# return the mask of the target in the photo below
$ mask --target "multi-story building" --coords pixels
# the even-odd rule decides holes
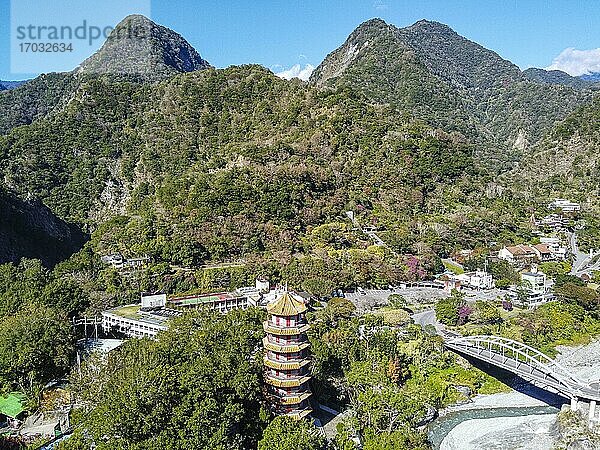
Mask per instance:
[[[576,212],[581,210],[581,206],[577,203],[564,199],[556,199],[548,205],[548,209],[559,209],[563,212]]]
[[[230,293],[226,292],[207,294],[197,294],[181,296],[173,296],[169,298],[169,305],[179,309],[188,308],[197,308],[206,307],[217,310],[220,312],[225,313],[235,309],[246,309],[250,307],[257,306],[261,296],[260,292],[253,287],[248,287],[244,288],[240,288]]]
[[[552,258],[558,261],[562,261],[566,259],[568,251],[567,247],[563,246],[560,237],[551,236],[549,237],[545,236],[540,238],[541,244],[545,244],[549,249],[552,254]]]
[[[306,306],[302,298],[285,291],[267,305],[268,319],[263,323],[266,336],[263,341],[265,352],[264,358],[265,376],[269,396],[275,411],[280,414],[285,414],[297,419],[305,417],[312,412],[308,399],[312,395],[308,383],[310,379],[309,364],[309,344],[306,333],[309,327],[305,318]]]
[[[538,244],[522,244],[504,247],[498,252],[498,258],[505,260],[514,265],[527,265],[536,262],[559,261],[565,259],[566,249],[552,241],[552,243],[546,242],[542,242]]]
[[[514,246],[506,246],[501,249],[498,254],[498,257],[507,261],[512,264],[519,263],[529,263],[537,260],[538,256],[534,249],[528,245],[523,244],[519,244]]]
[[[181,312],[161,307],[154,307],[146,308],[139,304],[131,304],[110,309],[106,311],[102,312],[102,328],[105,334],[111,334],[115,332],[122,334],[128,337],[154,337],[158,332],[168,329],[167,320],[173,317],[179,316]]]
[[[254,287],[247,287],[238,289],[230,293],[199,294],[182,296],[174,296],[167,299],[166,294],[150,294],[142,293],[140,304],[134,304],[116,307],[102,312],[102,326],[104,333],[109,334],[115,332],[131,337],[154,337],[159,332],[168,328],[168,319],[182,315],[184,309],[201,308],[208,308],[216,310],[222,313],[226,313],[234,309],[245,309],[258,305],[261,295]]]
[[[535,293],[546,293],[549,289],[547,285],[547,278],[545,274],[541,272],[524,272],[520,274],[521,280],[525,287],[529,289]]]

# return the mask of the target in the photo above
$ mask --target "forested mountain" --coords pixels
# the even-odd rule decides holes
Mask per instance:
[[[593,102],[579,108],[553,129],[546,139],[538,146],[530,157],[523,161],[520,168],[514,173],[507,174],[507,177],[517,174],[518,178],[523,180],[523,188],[540,195],[551,196],[566,196],[588,203],[596,208],[600,207],[600,155],[598,151],[600,143],[600,98],[596,98]]]
[[[600,82],[600,73],[598,72],[594,72],[592,73],[588,73],[580,76],[579,78],[580,78],[583,80],[596,82]]]
[[[581,77],[574,77],[560,70],[548,70],[536,68],[529,68],[522,73],[527,78],[532,81],[549,84],[562,85],[568,86],[579,89],[600,89],[600,84],[592,80],[588,80]]]
[[[10,90],[15,88],[25,83],[27,81],[1,81],[0,79],[0,91],[5,90]]]
[[[327,56],[311,77],[311,82],[319,86],[348,86],[362,92],[370,99],[379,103],[393,103],[434,125],[459,131],[477,144],[479,160],[489,166],[504,168],[518,160],[523,150],[539,140],[554,124],[592,96],[589,91],[561,85],[550,85],[530,80],[513,64],[503,59],[494,52],[464,38],[445,25],[424,20],[405,28],[397,28],[379,19],[373,19],[362,24],[353,32],[342,46]]]
[[[592,207],[577,238],[589,249],[599,240],[600,102],[592,89],[560,73],[521,70],[495,53],[463,38],[444,25],[424,20],[401,30],[377,19],[365,22],[317,68],[310,82],[281,79],[260,65],[211,68],[181,36],[138,15],[124,19],[104,46],[72,73],[43,75],[11,91],[0,93],[0,261],[21,261],[17,264],[0,264],[0,387],[3,392],[23,391],[35,402],[47,382],[65,377],[73,365],[78,334],[70,319],[139,301],[140,292],[192,293],[234,289],[254,283],[258,275],[320,299],[308,314],[313,395],[320,403],[354,410],[337,428],[336,448],[355,449],[354,437],[360,436],[366,449],[430,449],[423,426],[440,409],[477,393],[495,392],[499,385],[446,350],[439,336],[412,323],[402,296],[387,297],[391,307],[363,314],[346,298],[330,297],[333,290],[365,286],[381,288],[424,279],[445,270],[441,259],[465,248],[474,252],[465,269],[474,270],[484,265],[503,286],[518,282],[519,274],[505,262],[490,262],[487,256],[496,247],[536,239],[530,217],[545,208],[552,196],[566,196]],[[271,420],[263,387],[262,347],[264,311],[252,308],[228,313],[197,311],[176,319],[155,339],[131,339],[108,357],[91,358],[72,372],[69,389],[76,400],[72,436],[59,444],[59,449],[271,449],[277,442],[296,441],[293,448],[322,450],[324,441],[311,424]],[[506,336],[548,349],[598,333],[596,294],[580,304],[558,301],[522,314],[500,312],[496,302],[476,301],[472,310],[461,293],[455,290],[436,312],[450,326],[465,326],[465,332]],[[117,270],[99,257],[119,251],[126,258],[148,254],[150,262],[143,268]],[[376,245],[361,226],[373,226],[386,245]]]
[[[29,124],[36,119],[44,117],[54,111],[58,111],[65,106],[78,82],[75,75],[67,73],[53,73],[49,74],[43,74],[14,89],[0,93],[0,134],[4,134],[14,127]]]
[[[83,84],[63,112],[10,132],[0,140],[0,169],[7,184],[21,194],[34,193],[63,218],[93,230],[108,219],[120,216],[102,227],[108,248],[120,246],[156,255],[168,260],[194,262],[281,249],[301,249],[301,239],[307,228],[336,220],[348,209],[360,207],[368,218],[375,208],[386,211],[380,220],[405,222],[418,214],[428,214],[441,200],[443,190],[471,189],[478,174],[472,169],[471,148],[455,136],[412,122],[390,107],[372,106],[350,91],[321,91],[298,82],[283,81],[258,65],[183,74],[159,84],[144,84],[97,79]]]
[[[43,74],[0,95],[0,134],[4,134],[14,127],[28,124],[53,112],[62,110],[71,99],[78,87],[88,80],[103,77],[113,81],[149,82],[162,80],[178,73],[207,69],[211,67],[186,40],[172,30],[163,27],[140,15],[133,15],[125,18],[114,29],[101,49],[84,61],[74,72]]]

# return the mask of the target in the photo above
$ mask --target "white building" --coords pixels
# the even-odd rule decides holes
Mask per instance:
[[[124,269],[134,269],[141,268],[147,266],[151,262],[151,258],[146,255],[139,257],[130,258],[128,259],[123,257],[120,253],[113,254],[107,255],[101,257],[101,261],[106,264],[111,266],[119,270]]]
[[[469,288],[478,289],[490,289],[494,287],[494,283],[492,275],[484,271],[478,270],[477,271],[462,273],[464,274],[454,275],[453,277],[459,280],[461,286]]]
[[[105,334],[116,332],[123,334],[129,337],[154,337],[158,332],[166,330],[168,327],[166,322],[170,318],[182,314],[178,311],[162,309],[157,311],[144,311],[140,304],[133,304],[114,308],[102,312],[102,327]]]
[[[548,205],[548,209],[559,209],[563,212],[575,212],[580,210],[581,208],[579,204],[565,199],[556,199]]]
[[[557,237],[541,237],[540,240],[541,243],[546,245],[549,249],[552,254],[554,260],[561,261],[566,259],[568,251],[567,247],[561,245],[561,240]]]
[[[262,277],[258,277],[255,282],[255,287],[257,291],[264,294],[268,293],[270,290],[270,283],[268,279]]]
[[[478,270],[472,272],[468,272],[461,274],[456,274],[446,273],[438,279],[444,283],[444,288],[449,291],[454,289],[459,290],[463,288],[467,288],[480,290],[483,289],[491,289],[495,286],[492,275],[484,271]]]
[[[167,298],[166,294],[146,294],[142,293],[141,298],[141,306],[143,309],[156,308],[162,308],[166,306],[166,302]]]
[[[501,249],[498,254],[498,258],[508,261],[512,264],[522,262],[530,262],[535,260],[538,258],[538,254],[536,252],[531,246],[523,244],[519,244],[514,246],[506,246]]]
[[[549,288],[546,275],[542,272],[524,272],[520,274],[521,281],[526,288],[537,294],[547,292]]]
[[[516,287],[512,286],[507,292],[507,295],[514,304],[521,307],[535,308],[555,299],[553,292],[540,293],[536,293],[530,290],[525,289],[523,298],[523,293],[519,293]]]

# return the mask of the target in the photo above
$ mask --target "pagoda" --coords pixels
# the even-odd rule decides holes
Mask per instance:
[[[311,394],[308,383],[310,379],[309,366],[309,344],[306,333],[309,328],[305,318],[306,306],[303,300],[286,291],[276,296],[274,300],[267,305],[268,318],[263,324],[266,336],[263,340],[264,350],[265,380],[267,384],[267,393],[276,413],[283,414],[299,419],[307,416],[312,412],[308,400]]]

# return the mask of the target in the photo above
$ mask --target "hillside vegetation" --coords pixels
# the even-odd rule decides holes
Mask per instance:
[[[8,185],[23,195],[34,193],[62,218],[95,232],[100,251],[126,250],[135,253],[147,253],[168,261],[187,264],[277,250],[299,251],[307,247],[301,238],[313,227],[342,219],[346,210],[356,210],[365,222],[379,221],[407,234],[414,218],[454,214],[454,202],[470,203],[466,195],[486,180],[474,167],[471,147],[459,138],[406,118],[395,108],[371,105],[360,96],[346,89],[322,91],[294,82],[282,81],[258,65],[184,74],[159,84],[144,84],[96,79],[83,84],[62,113],[14,130],[0,140],[0,168]],[[407,248],[416,241],[408,236],[396,245]]]
[[[518,67],[491,51],[459,35],[446,25],[423,20],[405,28],[397,28],[379,19],[372,19],[362,24],[353,32],[342,46],[327,56],[311,77],[311,82],[321,86],[349,86],[364,93],[370,100],[379,103],[392,103],[436,126],[461,132],[472,142],[477,144],[478,162],[496,170],[509,168],[522,157],[522,152],[541,139],[551,127],[579,105],[590,99],[592,91],[563,85],[532,81],[521,73]]]

